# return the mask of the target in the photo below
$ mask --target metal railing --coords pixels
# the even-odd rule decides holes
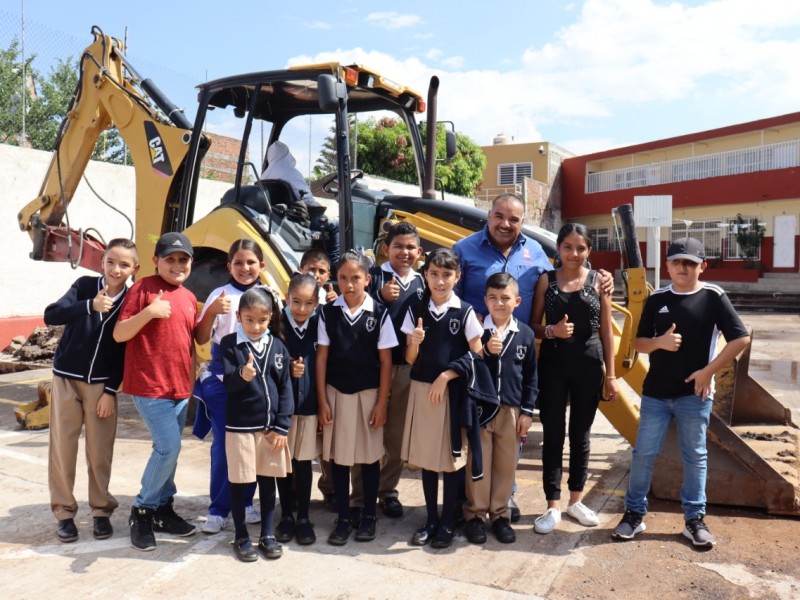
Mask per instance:
[[[586,174],[586,193],[593,193],[704,179],[716,177],[780,169],[800,166],[800,140],[783,142],[681,159],[672,160],[626,168]]]
[[[475,192],[474,197],[477,200],[491,202],[494,198],[503,193],[513,193],[521,197],[523,194],[523,186],[520,182],[513,185],[480,189]]]

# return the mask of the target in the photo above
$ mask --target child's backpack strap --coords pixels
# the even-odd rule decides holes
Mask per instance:
[[[557,294],[559,292],[557,279],[555,270],[550,270],[545,273],[547,273],[548,281],[548,286],[550,290]]]

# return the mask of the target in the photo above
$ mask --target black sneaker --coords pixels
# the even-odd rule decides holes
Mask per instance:
[[[385,516],[389,518],[396,519],[402,517],[404,513],[404,507],[397,497],[393,496],[388,496],[381,499],[380,502],[381,507]]]
[[[153,551],[156,547],[156,543],[153,531],[153,518],[154,510],[143,507],[139,507],[133,506],[131,512],[129,519],[129,523],[132,547],[142,551]]]
[[[643,514],[638,513],[628,509],[625,512],[619,524],[613,531],[611,535],[614,539],[631,540],[636,535],[646,529],[646,525],[643,521]]]
[[[235,555],[241,562],[254,562],[259,558],[256,550],[253,546],[252,542],[249,537],[245,538],[236,539],[232,542]]]
[[[275,532],[275,539],[281,543],[286,543],[291,541],[295,535],[295,520],[292,515],[288,515],[280,520]]]
[[[110,517],[93,517],[93,538],[100,540],[110,538],[113,534],[113,528],[110,522]]]
[[[491,528],[497,540],[501,543],[508,544],[516,542],[516,535],[513,529],[510,525],[509,520],[504,517],[500,517],[493,522]]]
[[[448,548],[452,543],[454,536],[454,531],[446,526],[439,525],[431,541],[431,547],[439,549]]]
[[[695,547],[704,547],[709,548],[713,547],[716,543],[714,536],[710,533],[702,515],[685,522],[685,527],[682,533],[684,537],[690,539]]]
[[[260,538],[258,548],[267,559],[279,559],[282,555],[282,547],[278,542],[274,536],[267,536]]]
[[[377,518],[373,515],[365,515],[361,517],[360,522],[354,537],[356,541],[371,541],[375,539],[376,535],[376,524]]]
[[[426,523],[423,527],[419,528],[413,535],[410,543],[415,546],[424,546],[430,543],[437,528],[437,524]]]
[[[477,516],[467,522],[464,531],[468,541],[473,544],[483,544],[487,541],[485,525],[483,519]]]
[[[298,544],[303,545],[309,545],[315,543],[316,537],[313,525],[308,518],[298,519],[296,523],[295,532],[295,538]]]
[[[195,526],[191,524],[175,513],[173,506],[173,501],[172,499],[165,504],[157,508],[153,515],[153,530],[157,532],[162,532],[183,537],[195,534],[197,530]]]
[[[58,520],[57,538],[63,543],[70,543],[76,541],[79,536],[73,517],[66,519]]]
[[[336,527],[330,534],[328,538],[328,543],[333,545],[340,546],[347,544],[348,541],[353,529],[352,521],[348,519],[336,519]]]
[[[508,503],[508,507],[510,512],[510,522],[515,523],[519,522],[521,518],[521,512],[515,501],[514,496],[510,496]]]

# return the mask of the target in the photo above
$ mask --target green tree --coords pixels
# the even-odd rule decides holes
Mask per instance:
[[[65,119],[67,111],[78,81],[78,70],[76,61],[70,57],[63,60],[59,60],[47,79],[42,78],[39,84],[37,97],[31,102],[28,118],[27,134],[30,143],[33,148],[45,150],[53,150],[61,123]]]
[[[23,143],[22,135],[23,127],[23,104],[29,106],[32,99],[30,85],[23,86],[23,66],[17,39],[13,39],[7,49],[0,49],[0,143],[19,145]],[[29,56],[25,61],[25,76],[29,83],[33,80],[34,75],[31,64],[34,58]],[[23,102],[23,88],[27,94],[26,103]]]
[[[733,222],[735,229],[736,242],[747,263],[747,268],[761,268],[760,262],[756,260],[765,232],[765,227],[755,219],[745,219],[739,212]]]

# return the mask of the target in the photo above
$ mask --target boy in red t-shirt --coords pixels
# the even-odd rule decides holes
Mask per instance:
[[[188,404],[193,385],[193,335],[197,317],[196,297],[182,285],[191,273],[193,250],[188,239],[180,233],[172,232],[163,235],[157,242],[153,259],[158,274],[140,279],[128,291],[114,330],[114,340],[127,343],[122,389],[131,396],[152,437],[152,451],[142,478],[140,491],[134,501],[129,521],[132,545],[137,549],[147,551],[155,549],[154,531],[186,536],[194,534],[197,529],[174,512],[173,501],[176,490],[174,479]]]

